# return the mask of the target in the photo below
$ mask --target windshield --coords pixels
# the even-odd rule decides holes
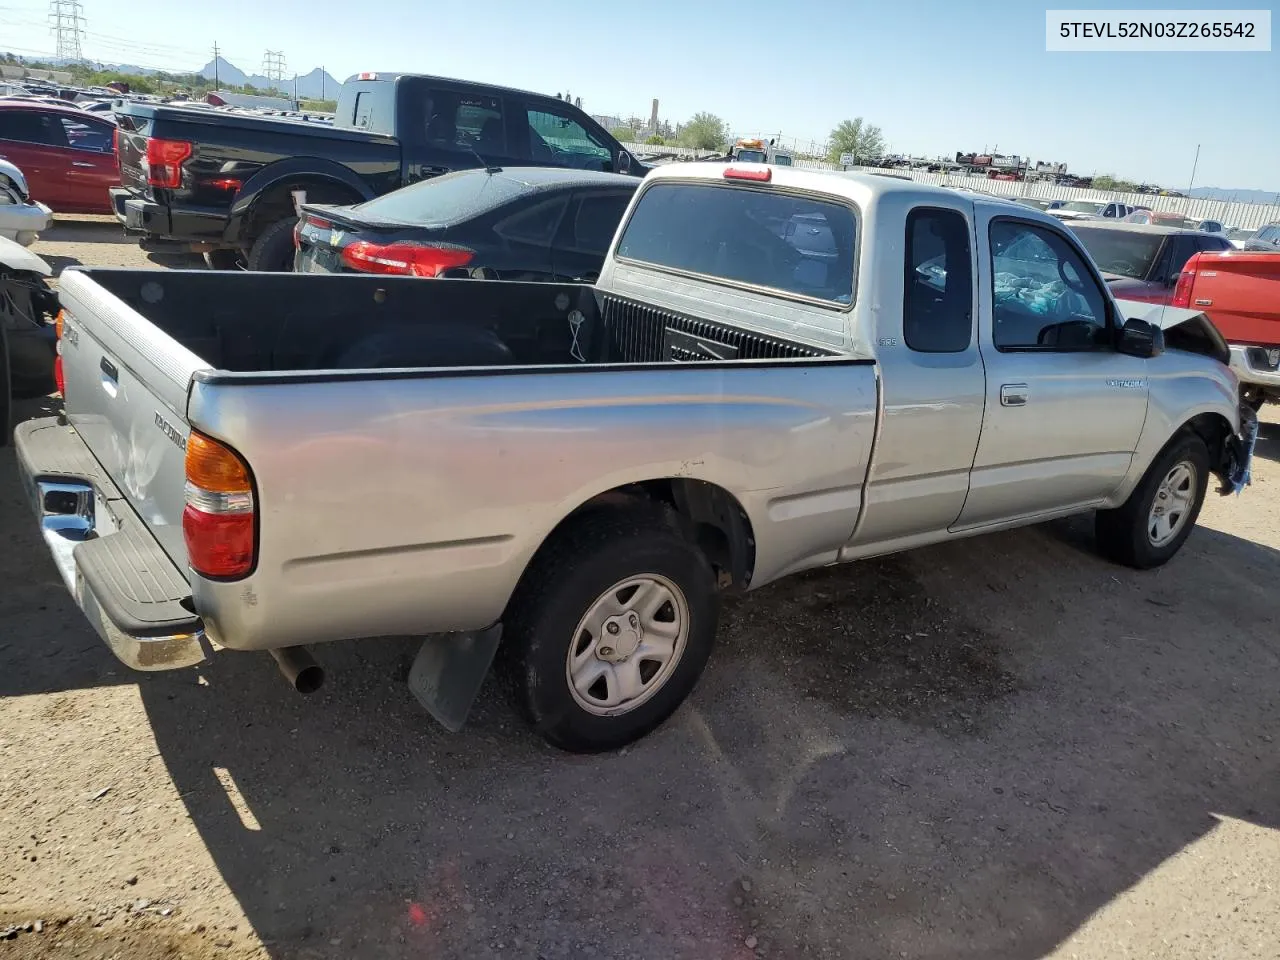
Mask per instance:
[[[1058,209],[1070,212],[1074,212],[1094,214],[1100,213],[1104,208],[1105,204],[1097,202],[1085,201],[1070,201]]]
[[[505,204],[528,190],[527,185],[511,176],[487,173],[483,170],[464,170],[435,177],[351,207],[351,212],[357,219],[373,223],[402,223],[426,226],[444,226],[466,220]]]
[[[776,165],[792,165],[793,162],[791,156],[779,154],[775,156],[773,163]]]
[[[740,150],[737,152],[736,159],[743,162],[762,163],[766,160],[763,152],[758,150],[747,150]]]
[[[851,304],[856,223],[851,207],[804,196],[708,184],[661,182],[644,191],[618,243],[617,256],[739,284],[769,287],[787,293],[842,304]]]
[[[1149,274],[1163,243],[1164,235],[1124,230],[1114,230],[1101,227],[1081,227],[1073,227],[1074,232],[1097,264],[1101,272],[1115,274],[1133,279],[1145,279]]]

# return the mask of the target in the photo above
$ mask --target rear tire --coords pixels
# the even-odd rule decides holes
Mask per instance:
[[[526,572],[504,615],[504,644],[512,662],[517,696],[534,729],[553,745],[570,752],[597,752],[618,748],[636,740],[663,723],[691,693],[709,657],[716,635],[719,601],[714,573],[705,555],[679,533],[673,512],[663,506],[646,507],[640,512],[605,511],[585,517],[542,548]]]
[[[244,254],[239,249],[215,249],[204,253],[203,258],[209,270],[221,271],[239,270],[246,268],[246,260]]]
[[[292,272],[294,268],[294,257],[293,228],[297,221],[297,217],[288,217],[269,226],[260,234],[251,247],[247,260],[248,269],[252,271],[267,272]]]
[[[1210,472],[1210,456],[1204,441],[1197,434],[1186,432],[1175,437],[1155,459],[1131,495],[1120,508],[1098,511],[1095,522],[1096,538],[1100,552],[1113,561],[1139,569],[1148,569],[1163,565],[1177,553],[1195,526],[1206,493]]]

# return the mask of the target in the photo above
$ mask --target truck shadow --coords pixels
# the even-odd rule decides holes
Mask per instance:
[[[486,685],[468,730],[454,737],[433,726],[399,682],[415,647],[407,640],[319,649],[333,681],[312,700],[288,692],[266,656],[223,655],[201,669],[204,685],[176,676],[144,676],[139,684],[161,755],[217,867],[272,957],[662,957],[833,956],[943,958],[1039,958],[1105,905],[1229,817],[1280,827],[1280,784],[1271,738],[1280,722],[1280,662],[1273,602],[1280,552],[1203,528],[1169,567],[1145,574],[1114,568],[1077,549],[1081,531],[1036,528],[798,576],[730,605],[713,662],[692,701],[669,724],[622,754],[581,758],[553,752],[527,732],[494,684]]]

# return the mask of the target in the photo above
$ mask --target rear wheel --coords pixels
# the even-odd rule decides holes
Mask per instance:
[[[294,263],[294,254],[293,229],[298,219],[292,216],[270,225],[261,233],[251,247],[247,259],[248,269],[252,271],[275,272],[292,272]]]
[[[621,747],[643,736],[666,720],[691,692],[709,657],[717,629],[718,597],[713,570],[702,552],[681,535],[669,510],[655,507],[642,513],[601,513],[584,519],[544,548],[526,573],[504,619],[504,644],[510,645],[519,699],[536,730],[553,745],[573,752],[596,752]]]
[[[1097,512],[1096,521],[1097,542],[1102,553],[1115,561],[1141,570],[1163,565],[1176,554],[1193,529],[1204,500],[1210,473],[1209,452],[1203,440],[1195,434],[1187,432],[1178,436],[1159,454],[1127,501],[1117,509]]]

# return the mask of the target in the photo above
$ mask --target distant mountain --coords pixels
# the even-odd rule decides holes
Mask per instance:
[[[220,56],[217,60],[217,78],[220,83],[236,86],[250,85],[265,91],[274,86],[286,94],[292,94],[294,83],[292,76],[279,84],[261,75],[248,75]],[[300,73],[297,78],[297,92],[299,97],[305,99],[338,99],[343,85],[318,67],[304,75]],[[215,79],[215,64],[212,60],[200,70],[200,75],[208,79]]]
[[[1194,198],[1246,203],[1269,204],[1275,204],[1280,203],[1280,192],[1251,189],[1237,189],[1214,187],[1197,187],[1188,192]]]

